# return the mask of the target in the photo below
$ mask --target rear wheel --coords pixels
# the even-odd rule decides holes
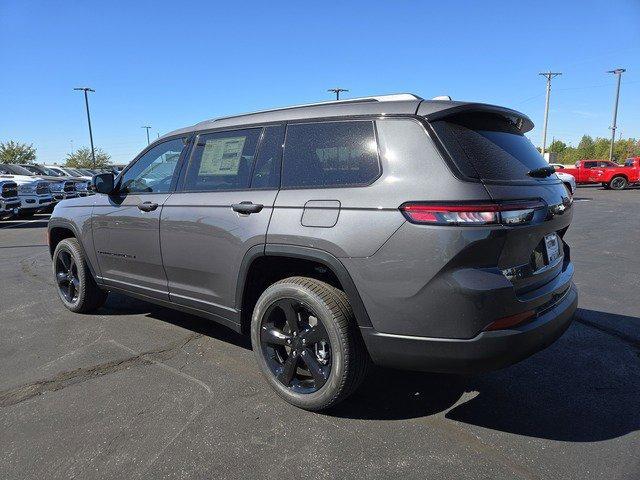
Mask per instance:
[[[64,305],[73,312],[84,313],[92,312],[103,305],[106,300],[108,293],[98,287],[93,278],[78,242],[75,238],[68,238],[63,240],[56,246],[53,256],[53,271],[59,296]]]
[[[609,187],[612,189],[617,190],[621,190],[625,189],[628,185],[628,183],[627,179],[621,176],[617,176],[613,178],[612,178],[610,182],[609,183]]]
[[[290,277],[268,287],[259,298],[253,313],[251,328],[251,336],[254,353],[260,369],[270,384],[279,395],[290,403],[304,409],[317,411],[331,407],[343,400],[356,390],[365,375],[369,361],[367,353],[355,324],[352,310],[344,293],[324,282],[306,277]]]

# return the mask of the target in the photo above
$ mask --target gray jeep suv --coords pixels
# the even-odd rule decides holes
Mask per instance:
[[[285,108],[211,120],[172,132],[152,143],[116,177],[109,173],[94,176],[95,196],[64,201],[56,207],[49,223],[49,244],[60,298],[69,310],[88,313],[100,307],[111,290],[207,318],[250,336],[258,366],[275,391],[293,405],[316,411],[340,402],[357,388],[371,361],[382,366],[438,372],[473,373],[504,367],[527,357],[554,342],[570,324],[578,301],[569,249],[563,239],[572,218],[572,204],[566,188],[524,135],[534,124],[524,115],[507,108],[400,94]]]

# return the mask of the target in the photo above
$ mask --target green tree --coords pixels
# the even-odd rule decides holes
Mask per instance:
[[[18,164],[19,163],[34,163],[36,158],[36,150],[32,144],[26,145],[28,144],[12,141],[0,142],[0,163]]]
[[[591,159],[595,158],[595,143],[592,137],[587,135],[583,135],[577,147],[578,156],[581,157],[578,159]]]
[[[94,166],[90,148],[86,147],[83,147],[78,149],[74,152],[67,155],[65,165],[72,168],[93,168]],[[104,167],[108,165],[111,157],[101,149],[97,148],[95,151],[95,168]]]
[[[548,151],[553,153],[562,154],[567,148],[567,144],[560,140],[554,140],[550,145]]]

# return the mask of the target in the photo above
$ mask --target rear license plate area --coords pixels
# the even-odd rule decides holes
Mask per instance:
[[[546,255],[547,265],[552,264],[559,258],[561,257],[560,243],[559,238],[557,234],[556,233],[545,235],[544,239],[545,249]]]

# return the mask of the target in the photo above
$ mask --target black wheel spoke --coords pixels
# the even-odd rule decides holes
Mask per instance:
[[[301,355],[302,360],[307,367],[314,380],[315,384],[315,388],[318,389],[326,382],[328,375],[328,370],[320,364],[317,360],[315,356],[315,352],[310,348],[306,348],[303,355]]]
[[[298,312],[294,308],[293,302],[287,301],[280,305],[285,315],[286,321],[289,328],[290,332],[298,334],[299,330],[299,326],[298,323],[299,319]]]
[[[79,279],[75,278],[72,278],[71,282],[73,285],[75,291],[78,292],[79,290],[79,286],[80,284]]]
[[[56,275],[56,280],[59,286],[64,286],[68,282],[68,278],[66,274],[63,272],[58,272]]]
[[[278,378],[285,386],[290,386],[296,372],[298,363],[298,358],[295,352],[292,352],[288,357],[284,363],[281,371],[278,376]]]
[[[68,282],[67,291],[68,300],[71,301],[72,301],[74,297],[74,293],[75,289],[74,285],[72,281]]]
[[[261,340],[265,343],[271,345],[287,345],[287,340],[291,341],[291,337],[279,329],[272,325],[267,324],[262,327],[261,334]]]
[[[319,321],[315,326],[309,328],[300,333],[301,338],[305,339],[307,345],[311,345],[316,343],[322,340],[328,341],[328,335],[326,331]]]
[[[69,270],[69,273],[73,273],[74,270],[76,266],[75,259],[74,261],[73,257],[70,257],[70,262],[68,270]]]

